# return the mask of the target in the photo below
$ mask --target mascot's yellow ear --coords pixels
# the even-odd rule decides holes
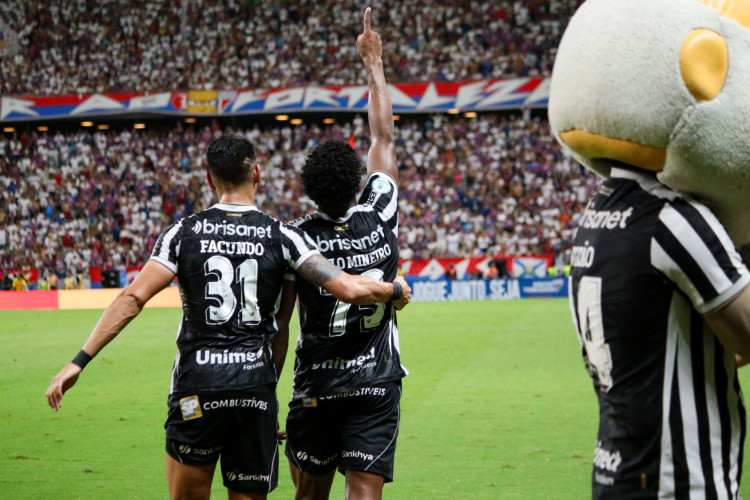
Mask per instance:
[[[721,35],[713,31],[705,29],[698,29],[689,34],[683,43],[680,53],[680,66],[682,78],[690,93],[699,101],[709,101],[715,98],[720,92],[726,79],[728,68],[728,48],[726,42]]]
[[[701,3],[709,7],[718,12],[721,16],[732,20],[747,28],[750,28],[750,0],[697,0]]]

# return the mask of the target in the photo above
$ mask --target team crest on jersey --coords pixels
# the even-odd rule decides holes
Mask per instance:
[[[381,179],[375,179],[372,184],[372,187],[374,191],[384,194],[390,192],[391,188],[390,184],[388,182]]]
[[[198,418],[203,417],[199,401],[197,396],[191,396],[180,399],[180,406],[184,421]]]

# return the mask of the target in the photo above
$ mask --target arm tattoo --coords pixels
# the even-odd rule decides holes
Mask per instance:
[[[337,279],[342,273],[341,269],[329,262],[326,258],[321,255],[314,255],[306,260],[298,269],[298,272],[309,282],[317,286],[320,286],[329,281]]]

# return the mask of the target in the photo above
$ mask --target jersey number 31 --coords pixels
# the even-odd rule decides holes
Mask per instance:
[[[213,325],[224,323],[231,319],[236,309],[237,301],[231,287],[234,281],[240,285],[240,305],[238,324],[243,325],[256,325],[260,323],[261,317],[257,302],[257,292],[258,262],[253,259],[248,259],[242,262],[235,271],[230,260],[222,256],[213,256],[205,262],[204,271],[206,277],[213,275],[217,277],[218,281],[211,281],[206,284],[205,296],[207,300],[218,301],[218,306],[209,306],[206,310],[206,322]]]

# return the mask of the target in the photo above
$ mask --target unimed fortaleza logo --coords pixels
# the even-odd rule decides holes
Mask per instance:
[[[354,359],[343,359],[338,357],[324,361],[320,363],[313,363],[311,369],[314,370],[329,369],[344,370],[360,368],[364,366],[367,367],[374,366],[375,364],[374,360],[376,356],[375,348],[374,345],[367,354],[361,355]]]

